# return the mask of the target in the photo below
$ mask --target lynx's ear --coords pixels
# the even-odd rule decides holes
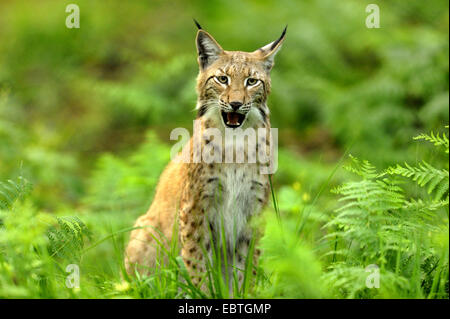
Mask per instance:
[[[201,69],[203,70],[210,66],[214,61],[218,59],[223,52],[222,48],[217,42],[208,32],[204,31],[198,23],[194,20],[198,28],[199,28],[196,39],[196,43],[198,55],[198,62]]]
[[[287,25],[283,31],[280,37],[276,40],[266,45],[255,51],[255,53],[257,53],[262,56],[262,57],[266,70],[269,71],[271,70],[274,64],[274,57],[281,47],[284,41],[287,29]]]

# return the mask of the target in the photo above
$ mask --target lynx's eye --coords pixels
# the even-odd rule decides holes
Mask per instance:
[[[252,78],[247,78],[246,82],[246,86],[252,86],[256,85],[259,81],[258,79]]]
[[[223,76],[216,76],[216,79],[219,83],[224,84],[228,84],[228,77],[226,76],[221,75]]]

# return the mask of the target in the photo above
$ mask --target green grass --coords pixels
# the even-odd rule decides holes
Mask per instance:
[[[245,269],[235,269],[223,276],[222,268],[229,266],[224,235],[219,238],[220,246],[211,242],[213,254],[206,264],[207,270],[202,279],[204,290],[193,284],[180,256],[176,223],[172,238],[156,239],[159,248],[157,265],[148,276],[128,276],[124,270],[123,253],[131,229],[132,218],[124,219],[120,210],[90,212],[86,210],[70,217],[56,217],[37,210],[27,198],[30,194],[30,187],[24,178],[1,184],[3,204],[0,219],[0,296],[6,298],[20,297],[31,298],[318,298],[448,298],[448,169],[436,168],[430,164],[395,166],[380,172],[367,161],[361,161],[351,156],[345,168],[360,177],[343,183],[332,190],[336,195],[335,200],[343,203],[330,214],[324,214],[317,205],[324,190],[330,191],[330,182],[337,170],[333,168],[311,203],[298,206],[286,200],[284,192],[296,192],[295,188],[287,190],[281,189],[279,195],[272,187],[272,204],[255,223],[256,228],[266,229],[259,245],[263,253],[258,266],[253,265],[252,258],[247,258]],[[66,267],[70,264],[79,264],[81,274],[80,289],[65,288]],[[366,266],[375,264],[380,269],[380,288],[368,288]],[[238,273],[244,273],[244,283],[240,288],[237,283]],[[430,134],[424,136],[439,148],[442,144],[432,140]],[[415,193],[406,190],[415,185],[419,186]],[[447,154],[448,144],[440,153]],[[251,242],[251,250],[255,249],[255,241]],[[124,185],[135,190],[136,185]],[[109,169],[102,167],[103,172],[108,173]],[[443,132],[442,142],[447,138]]]

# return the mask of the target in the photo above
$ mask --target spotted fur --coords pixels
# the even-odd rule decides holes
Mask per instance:
[[[194,282],[198,284],[206,269],[204,259],[211,256],[212,246],[221,249],[221,236],[225,235],[230,267],[224,270],[229,272],[233,269],[244,269],[253,232],[250,223],[251,218],[259,213],[268,200],[270,191],[268,175],[260,173],[261,162],[227,163],[180,163],[172,161],[161,175],[153,202],[148,212],[137,220],[135,226],[144,228],[133,230],[126,252],[125,264],[128,273],[133,274],[136,270],[142,273],[149,273],[156,262],[159,242],[167,245],[173,234],[174,223],[178,223],[178,232],[183,260]],[[199,29],[196,39],[200,71],[197,80],[197,119],[200,120],[201,132],[209,128],[217,128],[225,135],[226,128],[223,115],[233,111],[245,117],[239,128],[270,129],[269,109],[266,103],[271,88],[270,73],[274,63],[273,58],[285,39],[285,30],[279,39],[253,52],[229,51],[223,50],[213,37],[197,24]],[[202,147],[225,148],[223,141],[212,139],[202,133],[201,138]],[[260,139],[257,145],[258,150],[270,147],[270,139]],[[193,137],[185,147],[190,147],[190,158],[194,159]],[[235,149],[235,153],[245,151],[245,159],[248,155],[247,150]],[[259,248],[253,257],[255,261],[259,255]],[[238,276],[242,281],[242,273]]]

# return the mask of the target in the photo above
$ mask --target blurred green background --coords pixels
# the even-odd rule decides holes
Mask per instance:
[[[80,8],[80,29],[65,28],[67,1],[2,1],[0,7],[0,180],[22,173],[35,183],[35,202],[41,207],[52,210],[62,205],[76,205],[86,192],[86,183],[98,158],[107,151],[116,155],[132,153],[143,141],[149,129],[170,146],[169,134],[172,129],[180,126],[192,129],[196,97],[194,89],[197,71],[193,16],[227,49],[251,51],[277,38],[285,25],[289,25],[287,39],[272,74],[273,88],[269,103],[273,127],[279,128],[279,142],[281,147],[312,163],[334,163],[351,144],[351,153],[379,164],[389,164],[415,158],[415,150],[407,144],[415,133],[439,128],[448,121],[448,1],[379,1],[381,29],[368,29],[365,25],[367,1],[339,1],[302,2],[286,1],[107,1],[76,1]],[[284,174],[275,180],[290,182]]]
[[[26,1],[0,1],[0,180],[13,179],[22,174],[34,185],[31,201],[36,210],[56,214],[77,214],[99,232],[131,226],[135,218],[147,210],[160,172],[169,160],[169,133],[175,126],[191,129],[196,99],[195,80],[198,70],[196,59],[194,18],[228,50],[252,51],[276,39],[288,23],[287,37],[272,73],[272,93],[269,99],[272,126],[279,129],[279,168],[274,177],[274,184],[279,196],[281,210],[294,210],[310,203],[346,152],[369,160],[381,169],[393,164],[436,158],[436,153],[411,142],[412,137],[422,132],[442,130],[449,120],[449,16],[447,0],[379,1],[381,29],[370,29],[365,26],[367,1],[356,0],[282,1],[147,1],[93,0],[59,1],[54,0]],[[337,205],[329,189],[344,179],[346,173],[338,170],[314,207],[309,227],[318,226]],[[66,29],[66,4],[75,3],[80,7],[80,29]],[[96,255],[108,254],[108,248],[100,248]],[[96,265],[111,270],[114,266]]]

